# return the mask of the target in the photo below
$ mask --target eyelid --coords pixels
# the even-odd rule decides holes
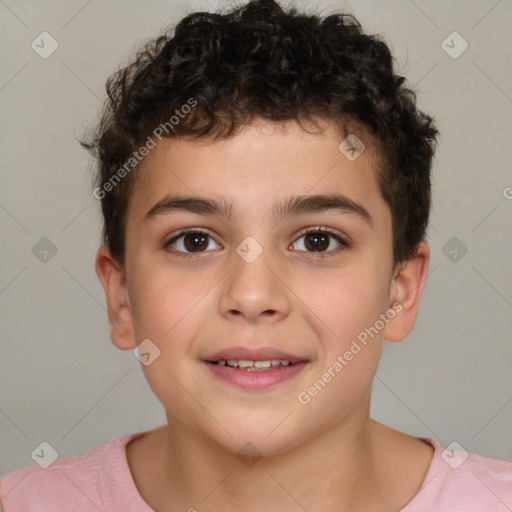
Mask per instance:
[[[168,240],[163,245],[167,245],[174,240],[184,235],[191,233],[203,233],[208,235],[212,237],[213,239],[213,235],[212,233],[208,228],[196,227],[188,227],[177,231],[176,233],[172,234]]]
[[[298,238],[310,233],[325,232],[334,236],[338,237],[348,244],[349,242],[348,237],[337,231],[325,226],[317,225],[319,226],[312,226],[305,228],[299,232],[296,236]]]

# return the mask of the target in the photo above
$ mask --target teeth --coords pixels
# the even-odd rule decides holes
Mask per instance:
[[[271,365],[271,361],[267,361],[254,361],[254,367],[259,368],[269,368]]]
[[[283,366],[287,366],[291,364],[289,360],[261,360],[257,361],[245,360],[220,360],[216,362],[218,365],[225,366],[225,365],[236,368],[249,369],[267,369],[271,367]]]

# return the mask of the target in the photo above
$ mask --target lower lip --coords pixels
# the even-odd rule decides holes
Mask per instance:
[[[263,390],[292,378],[302,371],[309,362],[306,361],[287,366],[281,366],[274,369],[263,371],[259,371],[255,370],[251,371],[229,367],[228,365],[222,366],[204,361],[207,366],[214,375],[221,379],[246,390]]]

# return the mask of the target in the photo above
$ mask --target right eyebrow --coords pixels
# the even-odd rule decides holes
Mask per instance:
[[[218,200],[195,196],[172,196],[168,195],[156,203],[146,214],[144,220],[148,221],[158,216],[163,215],[178,210],[200,214],[212,214],[222,216],[228,220],[231,220],[233,216],[233,205],[222,198]]]

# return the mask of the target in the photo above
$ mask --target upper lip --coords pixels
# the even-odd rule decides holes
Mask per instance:
[[[298,356],[292,355],[270,347],[265,347],[257,349],[253,349],[242,347],[233,347],[216,352],[207,357],[203,360],[213,362],[221,360],[243,360],[254,361],[277,360],[289,360],[292,364],[308,360]]]

